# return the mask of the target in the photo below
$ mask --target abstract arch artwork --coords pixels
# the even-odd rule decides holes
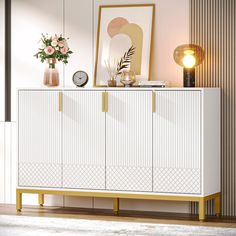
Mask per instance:
[[[138,25],[134,23],[129,23],[127,19],[120,17],[118,17],[114,19],[108,24],[107,31],[111,38],[110,45],[110,49],[109,53],[110,53],[109,57],[113,58],[112,54],[114,49],[117,45],[113,44],[113,40],[116,35],[122,35],[127,36],[126,42],[125,43],[125,38],[124,36],[124,41],[118,42],[117,43],[118,45],[124,43],[124,45],[128,46],[125,52],[132,44],[135,48],[135,53],[131,61],[131,67],[130,69],[134,71],[136,75],[140,75],[141,73],[141,67],[143,36],[143,32],[142,28]]]
[[[118,61],[131,46],[135,47],[135,52],[131,60],[130,69],[135,72],[137,80],[148,80],[150,77],[151,53],[151,49],[153,29],[153,23],[155,8],[155,4],[143,4],[141,5],[133,5],[100,6],[99,11],[98,31],[97,38],[97,46],[95,70],[94,82],[94,86],[105,86],[109,78],[104,64],[105,61],[114,62]]]

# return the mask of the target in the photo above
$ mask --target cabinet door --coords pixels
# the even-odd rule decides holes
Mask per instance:
[[[201,192],[200,184],[201,182],[200,162],[201,150],[200,138],[201,132],[201,91],[156,91],[156,111],[153,115],[153,161],[154,167],[153,171],[154,181],[154,192],[173,193],[189,193],[196,194]]]
[[[61,187],[61,180],[62,176],[61,169],[61,114],[58,109],[59,103],[58,97],[59,93],[58,91],[25,91],[19,91],[19,109],[18,126],[19,132],[18,137],[19,151],[18,174],[18,182],[19,186],[50,187]]]
[[[67,91],[63,93],[63,187],[68,188],[95,189],[105,189],[105,114],[102,110],[102,91],[88,91]]]
[[[111,190],[138,191],[152,191],[152,92],[148,91],[108,91],[108,111],[106,114],[106,189]]]

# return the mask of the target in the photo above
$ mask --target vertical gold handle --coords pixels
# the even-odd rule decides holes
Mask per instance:
[[[102,112],[107,112],[108,110],[108,93],[106,92],[102,92]]]
[[[152,112],[154,113],[155,112],[156,104],[155,105],[156,101],[156,94],[153,90],[152,95]]]
[[[102,92],[102,112],[105,112],[106,109],[105,108],[106,104],[105,106],[105,99],[106,93],[104,92]]]
[[[58,103],[59,107],[58,108],[59,112],[62,112],[62,94],[63,96],[62,92],[59,92],[58,97]]]
[[[108,94],[109,93],[105,92],[105,112],[108,112]]]

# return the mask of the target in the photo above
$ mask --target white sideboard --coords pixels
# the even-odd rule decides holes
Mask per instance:
[[[22,209],[22,193],[34,193],[39,194],[39,203],[43,205],[43,194],[56,194],[81,196],[109,197],[114,199],[114,211],[119,211],[119,198],[129,198],[167,200],[194,201],[199,202],[199,218],[204,221],[205,215],[205,201],[215,199],[216,213],[220,213],[220,88],[163,88],[159,89],[149,88],[115,88],[67,89],[18,89],[18,168],[17,211]]]

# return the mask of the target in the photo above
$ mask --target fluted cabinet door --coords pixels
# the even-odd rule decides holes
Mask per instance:
[[[102,91],[65,91],[63,94],[63,169],[63,187],[66,188],[89,189],[105,189],[105,112],[102,111]]]
[[[19,133],[18,142],[19,146],[18,177],[18,186],[51,187],[61,187],[62,172],[61,171],[61,114],[58,108],[58,97],[59,91],[36,91],[19,90],[19,96],[18,125]]]
[[[201,145],[200,141],[201,129],[201,91],[156,91],[156,111],[153,115],[153,176],[154,192],[167,193],[184,193],[199,194],[201,191]]]
[[[106,114],[106,189],[110,190],[137,191],[152,191],[152,91],[108,91],[108,111]]]

